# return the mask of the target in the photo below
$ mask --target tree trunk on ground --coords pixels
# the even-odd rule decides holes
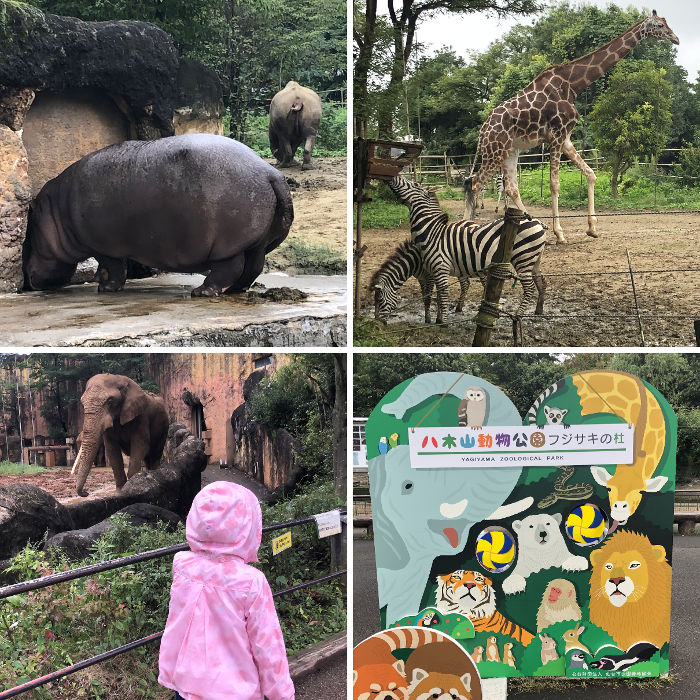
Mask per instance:
[[[333,457],[334,479],[334,491],[339,498],[346,499],[347,495],[347,355],[342,353],[333,354],[334,366],[335,399],[333,409]]]

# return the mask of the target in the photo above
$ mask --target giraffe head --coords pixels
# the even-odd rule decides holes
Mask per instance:
[[[662,40],[667,40],[674,44],[679,45],[679,40],[675,34],[668,25],[665,18],[658,16],[654,9],[652,15],[644,20],[641,25],[642,38],[650,37]]]

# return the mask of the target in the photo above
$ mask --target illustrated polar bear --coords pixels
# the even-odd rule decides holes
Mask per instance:
[[[580,571],[588,569],[588,560],[584,557],[571,554],[568,550],[563,536],[559,528],[562,518],[560,513],[553,514],[538,514],[529,516],[521,520],[514,520],[511,525],[518,538],[518,560],[512,574],[504,580],[502,586],[504,593],[511,594],[525,591],[527,577],[543,569],[556,566],[569,571]]]

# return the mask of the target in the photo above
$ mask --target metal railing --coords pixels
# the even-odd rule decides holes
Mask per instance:
[[[41,578],[0,587],[0,601],[14,595],[44,588],[75,579],[189,550],[187,542],[119,558],[49,575]],[[0,692],[0,700],[13,697],[124,653],[159,640],[164,635],[161,631],[94,656],[4,691]],[[285,595],[347,574],[346,568],[272,593],[273,597]],[[269,532],[315,522],[315,517],[311,516],[273,524],[262,528],[263,533]],[[332,550],[340,551],[345,533],[344,528],[342,533],[330,536]],[[345,525],[343,517],[347,515],[347,510],[341,510],[341,523]]]

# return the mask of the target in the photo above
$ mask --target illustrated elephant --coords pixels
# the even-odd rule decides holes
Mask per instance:
[[[78,262],[93,257],[98,261],[99,292],[116,292],[124,288],[128,260],[163,271],[209,274],[201,285],[192,290],[192,296],[211,296],[247,290],[263,270],[266,255],[286,238],[294,217],[292,198],[283,175],[244,144],[214,134],[188,134],[151,141],[127,141],[86,155],[43,186],[31,207],[23,253],[25,288],[35,291],[68,285]]]
[[[310,167],[312,153],[321,118],[321,102],[319,96],[312,90],[302,86],[291,80],[286,86],[273,97],[270,107],[269,132],[270,147],[279,167],[286,168],[293,164],[294,155],[299,146],[304,143],[302,171]]]
[[[166,440],[169,422],[168,415],[162,399],[140,388],[136,382],[126,376],[111,374],[99,374],[91,377],[81,398],[84,414],[81,444],[71,473],[75,474],[76,489],[79,496],[88,496],[84,486],[100,446],[104,444],[106,461],[113,471],[117,489],[121,489],[127,480],[139,472],[143,463],[150,469],[158,468]],[[122,452],[130,457],[128,474],[125,474]]]

